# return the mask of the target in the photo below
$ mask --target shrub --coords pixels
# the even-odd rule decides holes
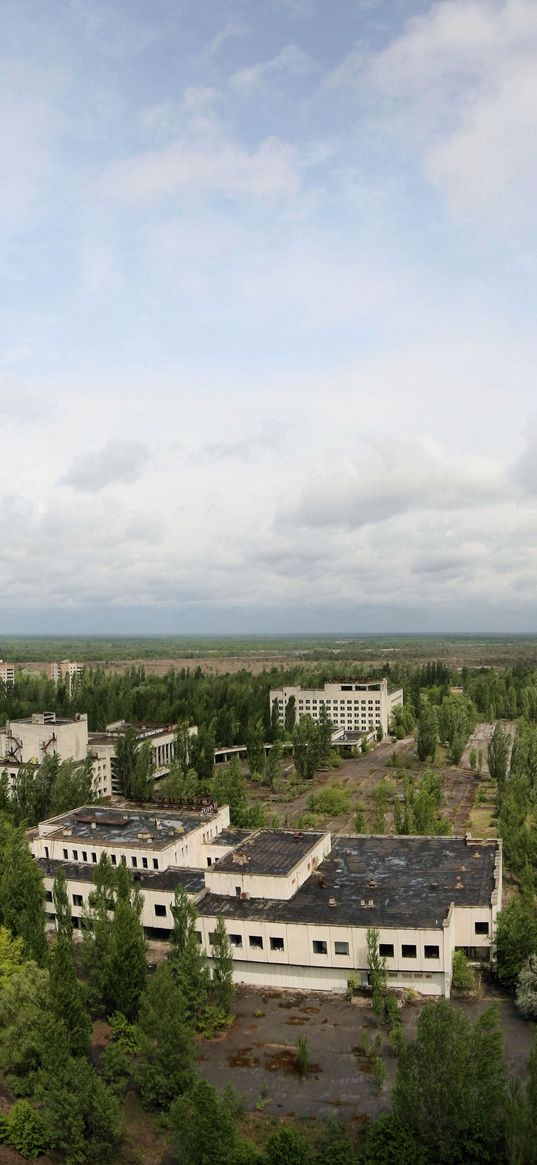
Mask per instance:
[[[46,1125],[40,1113],[26,1100],[16,1102],[9,1115],[9,1143],[21,1153],[26,1158],[30,1160],[35,1158],[44,1153],[49,1146],[49,1142]]]
[[[335,783],[326,786],[311,794],[309,800],[309,805],[310,809],[322,815],[335,816],[349,812],[350,808],[350,791],[340,784]]]
[[[303,1076],[306,1074],[310,1060],[310,1053],[307,1038],[301,1035],[298,1039],[297,1045],[296,1062],[299,1073]]]
[[[537,955],[534,954],[529,956],[519,973],[516,990],[516,1006],[525,1017],[533,1020],[537,1018]]]
[[[474,986],[475,981],[472,969],[469,965],[466,956],[462,950],[456,950],[453,955],[452,970],[452,985],[455,989],[464,990],[471,990]]]

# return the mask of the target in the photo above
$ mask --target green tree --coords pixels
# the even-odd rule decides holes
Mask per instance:
[[[14,938],[6,927],[0,927],[0,984],[20,969],[23,962],[23,951],[24,946],[22,938]]]
[[[223,917],[218,917],[212,941],[213,953],[213,963],[211,993],[215,1003],[228,1017],[231,1013],[234,992],[233,981],[233,959],[229,940]]]
[[[136,730],[130,727],[118,737],[115,752],[115,756],[112,762],[113,772],[119,788],[123,796],[128,799],[132,798],[132,791],[133,781],[136,769],[138,750],[138,742]]]
[[[32,1095],[36,1074],[41,1066],[41,1049],[40,1024],[43,1016],[48,1014],[50,1005],[48,972],[39,967],[32,961],[28,961],[0,982],[0,1071],[16,1095]]]
[[[332,739],[333,727],[327,713],[326,706],[323,704],[320,711],[318,723],[319,759],[320,764],[325,765],[329,763],[332,749]]]
[[[192,1032],[187,1017],[184,999],[176,984],[170,964],[161,964],[150,979],[141,1004],[137,1030],[138,1034],[138,1055],[135,1073],[144,1104],[152,1108],[168,1109],[174,1098],[186,1090],[192,1083],[194,1074],[193,1067],[194,1054]]]
[[[360,1165],[430,1165],[430,1161],[421,1145],[419,1145],[404,1121],[391,1114],[382,1116],[369,1127],[364,1147],[360,1156]]]
[[[379,931],[375,928],[368,928],[366,933],[367,951],[368,981],[373,993],[373,1008],[376,1014],[382,1014],[387,981],[386,961],[379,953]]]
[[[189,723],[185,719],[177,723],[175,738],[174,753],[174,765],[178,771],[184,775],[187,773],[190,761],[190,744]]]
[[[174,923],[171,934],[169,960],[175,980],[181,991],[184,1000],[186,1017],[193,1026],[198,1024],[206,1009],[208,1001],[210,977],[207,959],[198,941],[196,930],[197,911],[194,904],[188,897],[182,887],[176,887],[172,912]]]
[[[429,759],[434,764],[438,739],[438,730],[436,709],[429,703],[423,703],[418,721],[417,728],[416,746],[418,758],[422,761]]]
[[[532,954],[525,961],[519,973],[516,989],[516,1005],[518,1009],[525,1017],[533,1020],[537,1019],[537,954]]]
[[[357,1157],[353,1143],[343,1122],[334,1118],[330,1118],[325,1121],[321,1135],[317,1143],[314,1159],[314,1165],[356,1165]]]
[[[288,1126],[281,1126],[269,1139],[266,1146],[265,1159],[266,1165],[310,1165],[311,1157],[308,1143],[304,1137],[298,1130]]]
[[[63,1025],[51,1017],[43,1030],[42,1064],[36,1089],[36,1097],[41,1101],[46,1122],[50,1144],[64,1156],[68,1165],[98,1165],[113,1159],[121,1134],[119,1105],[114,1093],[97,1075],[88,1060],[83,1057],[74,1057],[69,1054],[67,1034]]]
[[[151,800],[152,796],[152,784],[154,773],[154,768],[152,756],[152,751],[150,742],[146,740],[138,749],[136,756],[134,768],[131,778],[130,793],[130,797],[137,802],[146,802]]]
[[[76,971],[73,944],[71,911],[68,898],[64,869],[60,866],[55,877],[53,894],[56,913],[57,934],[49,952],[50,997],[52,1014],[66,1025],[70,1052],[75,1055],[85,1055],[89,1054],[91,1024],[83,1003],[81,991]]]
[[[529,956],[537,953],[537,914],[533,892],[526,890],[515,898],[498,914],[496,936],[496,973],[501,983],[513,989],[523,966]]]
[[[455,989],[464,990],[471,990],[475,985],[475,980],[473,971],[469,964],[466,956],[463,950],[457,950],[453,952],[452,967],[452,985]]]
[[[283,746],[279,740],[275,740],[267,756],[265,771],[267,783],[272,790],[281,778],[283,774]]]
[[[47,948],[45,933],[43,904],[44,896],[43,881],[38,865],[29,850],[24,830],[9,828],[2,854],[2,870],[0,880],[0,920],[10,931],[14,937],[19,937],[23,940],[25,956],[41,964],[45,961]]]
[[[504,733],[499,722],[497,722],[488,746],[487,754],[487,758],[490,775],[497,782],[500,792],[503,788],[506,780],[509,755],[509,739],[508,734]]]
[[[133,885],[130,873],[122,863],[115,870],[104,853],[94,873],[95,889],[90,895],[84,914],[82,960],[87,976],[94,1007],[101,1012],[108,1015],[118,1010],[130,1020],[135,1019],[146,979],[146,944],[141,919],[143,900],[139,887]]]
[[[506,1075],[502,1052],[502,1040],[497,1013],[490,1007],[474,1024],[445,1000],[441,999],[423,1009],[418,1019],[416,1039],[405,1046],[400,1055],[393,1093],[393,1114],[437,1165],[467,1165],[497,1160],[501,1155],[506,1087]]]
[[[177,1098],[170,1108],[169,1121],[173,1146],[180,1158],[181,1165],[237,1165],[246,1159],[246,1151],[250,1146],[239,1137],[235,1112],[236,1107],[234,1097],[226,1090],[221,1097],[214,1087],[202,1079],[198,1079],[187,1092]]]
[[[262,773],[264,768],[265,760],[264,735],[262,720],[258,719],[255,721],[251,721],[247,726],[245,734],[245,741],[247,752],[247,756],[250,774],[255,772]]]
[[[296,770],[302,778],[312,779],[321,762],[321,757],[319,733],[319,725],[308,715],[303,715],[299,720],[295,727],[293,734],[294,762]]]

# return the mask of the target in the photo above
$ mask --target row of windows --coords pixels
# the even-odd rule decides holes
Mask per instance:
[[[88,863],[88,851],[84,850],[80,851],[80,860],[78,849],[72,849],[72,860],[76,862],[80,861],[84,863]],[[149,869],[149,861],[147,857],[141,857],[141,868],[145,869]],[[132,854],[131,859],[131,864],[133,868],[138,868],[138,858]],[[91,863],[97,864],[97,853],[90,851],[90,857]],[[157,858],[152,858],[152,867],[155,871],[159,869],[159,863]],[[113,866],[117,866],[117,855],[109,854],[110,860]],[[69,852],[65,847],[63,850],[63,858],[65,861],[69,860]],[[123,865],[127,864],[127,859],[125,855],[120,855],[120,861]],[[45,846],[45,857],[49,858],[49,849]]]
[[[271,951],[281,951],[285,950],[284,938],[280,936],[269,936],[269,945]],[[312,940],[313,954],[328,955],[328,943],[324,940]],[[259,935],[249,935],[248,944],[251,949],[263,950],[264,946],[263,936]],[[337,941],[334,944],[334,954],[349,956],[349,942]],[[228,938],[231,946],[237,949],[243,949],[243,936],[239,934],[229,933]],[[209,937],[209,943],[214,946],[214,932],[210,932]],[[198,943],[202,942],[202,933],[197,930]]]
[[[414,944],[401,944],[401,958],[417,958],[417,946]],[[379,956],[386,958],[394,958],[394,944],[384,943],[379,944]],[[440,957],[439,946],[424,944],[424,958],[437,959]]]

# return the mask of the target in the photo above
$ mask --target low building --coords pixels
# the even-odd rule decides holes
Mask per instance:
[[[324,712],[334,728],[365,733],[376,731],[380,725],[384,736],[388,733],[389,720],[394,707],[403,703],[403,689],[389,689],[387,679],[377,680],[345,680],[327,683],[320,689],[306,689],[299,686],[288,686],[270,691],[271,708],[276,706],[279,725],[283,728],[286,724],[291,707],[296,721],[308,714],[314,721],[318,721]]]
[[[92,885],[93,870],[101,852],[107,852],[113,865],[123,860],[132,870],[144,897],[143,922],[149,937],[169,938],[173,920],[171,910],[175,888],[181,884],[197,906],[199,940],[210,961],[216,920],[224,918],[234,958],[234,981],[260,987],[344,991],[351,976],[361,985],[368,983],[367,934],[370,927],[379,931],[379,953],[385,958],[389,986],[414,988],[424,994],[449,996],[453,952],[460,947],[475,958],[490,959],[497,913],[501,906],[502,878],[501,843],[464,837],[368,836],[333,837],[326,831],[305,832],[267,829],[252,832],[230,829],[227,808],[200,813],[167,813],[157,816],[153,810],[113,810],[89,806],[42,823],[30,835],[30,845],[44,873],[47,916],[54,921],[52,893],[54,873],[60,863],[65,868],[76,926]]]

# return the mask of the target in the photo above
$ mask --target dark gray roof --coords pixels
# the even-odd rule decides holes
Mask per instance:
[[[175,867],[170,867],[164,871],[143,871],[137,870],[133,875],[135,885],[139,885],[144,891],[156,890],[173,892],[177,886],[181,886],[188,893],[194,895],[203,891],[205,885],[203,871],[194,870]],[[54,877],[59,867],[64,870],[67,880],[77,882],[93,882],[96,867],[95,863],[78,863],[57,861],[37,858],[43,876]]]
[[[451,904],[489,908],[494,887],[494,870],[497,842],[467,843],[464,838],[387,836],[383,837],[360,836],[346,837],[332,837],[332,852],[290,900],[246,899],[209,894],[204,897],[197,908],[200,915],[222,915],[229,918],[364,927],[372,926],[425,928],[441,926]]]
[[[156,848],[162,848],[211,820],[214,815],[153,809],[145,810],[130,808],[125,809],[103,805],[83,806],[58,818],[56,829],[48,836],[61,839],[66,828],[73,831],[69,839],[70,843],[90,841]]]
[[[211,845],[236,846],[243,842],[251,835],[253,831],[249,829],[243,829],[231,827],[223,830],[215,837],[211,841]],[[221,859],[219,864],[221,864]]]
[[[236,871],[240,864],[242,874],[284,875],[290,872],[323,836],[324,832],[295,832],[276,829],[265,829],[251,834],[232,851],[218,860],[217,871]]]

